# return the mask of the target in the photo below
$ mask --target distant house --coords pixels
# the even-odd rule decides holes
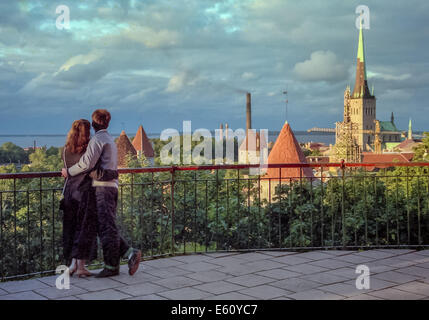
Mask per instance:
[[[398,162],[411,162],[414,156],[414,153],[387,153],[379,154],[363,152],[362,157],[362,164],[376,164],[373,166],[365,167],[367,171],[378,171],[379,169],[388,168],[392,166]]]
[[[118,154],[118,168],[124,168],[128,167],[128,159],[137,156],[137,152],[124,131],[122,131],[119,137],[116,142],[117,146]]]
[[[142,126],[140,125],[136,134],[132,142],[132,144],[137,153],[137,157],[141,157],[143,154],[145,157],[149,162],[152,167],[154,164],[154,159],[155,155],[151,141],[148,138]]]

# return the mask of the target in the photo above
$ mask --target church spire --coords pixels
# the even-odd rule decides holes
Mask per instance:
[[[352,98],[367,98],[372,97],[369,90],[367,82],[366,66],[365,59],[364,41],[363,34],[362,20],[360,24],[359,37],[357,56],[356,77]]]

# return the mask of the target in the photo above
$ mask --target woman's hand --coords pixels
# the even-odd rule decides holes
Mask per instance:
[[[67,173],[67,169],[66,168],[62,168],[61,173],[64,178],[67,178],[68,174]]]

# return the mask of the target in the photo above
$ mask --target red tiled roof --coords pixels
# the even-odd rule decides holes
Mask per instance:
[[[413,139],[406,139],[396,146],[395,149],[397,149],[401,151],[412,151],[413,147],[419,144],[419,141],[417,141]]]
[[[140,151],[144,154],[146,158],[153,158],[154,156],[154,151],[152,145],[147,136],[142,126],[140,125],[136,134],[132,142],[132,144],[134,147],[136,151]]]
[[[286,121],[268,157],[268,164],[300,163],[307,163],[306,158],[303,153],[301,148],[292,131],[289,124]],[[300,176],[300,168],[281,168],[281,179],[287,179],[292,178],[297,180]],[[269,168],[264,178],[279,178],[280,174],[280,169],[274,168]],[[302,168],[302,177],[313,177],[313,173],[311,168]]]
[[[412,159],[414,155],[413,153],[388,153],[382,154],[370,153],[365,152],[363,153],[362,154],[363,158],[362,159],[362,163],[390,163],[394,164],[396,162],[410,162]],[[376,168],[386,168],[390,166],[388,165],[378,165],[374,167],[367,167],[367,170],[370,171],[374,170]]]
[[[122,131],[116,143],[118,151],[118,167],[123,168],[127,166],[127,155],[130,155],[129,154],[136,157],[137,153],[135,149],[131,143],[128,137],[124,131]]]

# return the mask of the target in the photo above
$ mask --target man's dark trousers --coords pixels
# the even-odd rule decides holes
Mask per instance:
[[[98,223],[98,233],[102,246],[105,267],[111,269],[119,267],[121,257],[127,252],[130,247],[120,234],[116,222],[116,210],[118,198],[118,189],[114,187],[101,187],[97,186],[95,189]]]

